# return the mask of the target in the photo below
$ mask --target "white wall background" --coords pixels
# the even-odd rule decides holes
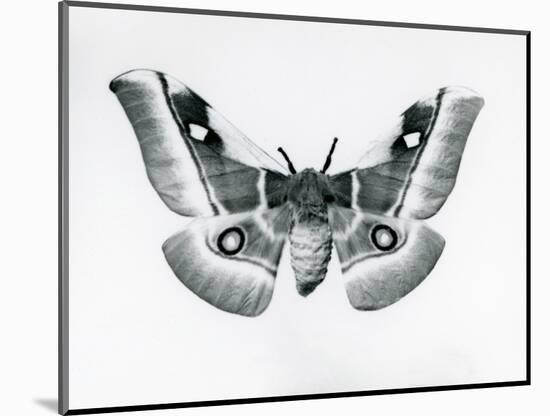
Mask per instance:
[[[2,414],[51,414],[56,395],[57,305],[57,82],[57,7],[54,1],[30,1],[9,6],[12,10],[3,10],[2,24],[3,56],[1,69],[8,96],[2,100],[2,119],[7,130],[2,137],[1,187],[3,191],[2,222],[2,286],[0,306],[4,333],[0,361],[3,404]],[[463,1],[456,9],[442,2],[428,1],[395,1],[367,5],[362,2],[269,1],[258,4],[252,1],[202,1],[142,2],[151,4],[278,13],[429,23],[529,29],[533,31],[533,223],[533,386],[528,387],[315,401],[251,405],[235,407],[193,409],[153,413],[164,414],[242,415],[317,412],[354,412],[367,411],[379,414],[451,414],[545,414],[549,410],[545,394],[549,387],[549,339],[546,322],[549,311],[546,300],[549,285],[544,267],[545,233],[548,229],[546,187],[545,151],[549,150],[545,142],[548,83],[546,76],[550,71],[548,54],[549,30],[546,26],[544,4],[527,1],[516,3]]]
[[[363,26],[96,9],[69,8],[69,150],[70,156],[69,213],[69,409],[318,393],[518,380],[525,379],[525,141],[525,38],[517,36]],[[341,137],[329,172],[340,172],[353,167],[372,142],[392,128],[398,114],[416,100],[444,85],[465,85],[478,91],[487,102],[469,137],[455,189],[444,208],[427,222],[447,239],[446,251],[426,281],[402,301],[375,313],[354,311],[346,298],[335,252],[325,282],[305,300],[297,294],[287,249],[283,252],[271,305],[262,316],[251,320],[222,313],[198,299],[174,277],[159,249],[166,237],[182,229],[189,220],[169,211],[155,193],[146,177],[134,132],[107,84],[114,76],[138,66],[162,70],[184,81],[271,155],[279,144],[288,152],[298,169],[320,165],[333,135]]]

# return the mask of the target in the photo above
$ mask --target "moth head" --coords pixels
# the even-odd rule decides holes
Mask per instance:
[[[307,168],[293,176],[290,181],[288,189],[288,200],[294,208],[295,218],[298,222],[315,218],[326,218],[328,209],[327,204],[334,201],[334,197],[330,188],[327,176],[319,172],[312,168]]]

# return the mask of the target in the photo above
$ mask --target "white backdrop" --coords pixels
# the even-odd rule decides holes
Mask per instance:
[[[525,139],[525,38],[518,36],[281,21],[81,8],[71,8],[69,22],[70,249],[69,408],[81,408],[374,389],[521,380],[525,378]],[[309,166],[320,168],[333,136],[341,137],[330,172],[342,171],[354,166],[371,141],[390,129],[399,114],[420,97],[447,85],[464,85],[479,91],[487,103],[472,131],[456,187],[444,209],[430,223],[449,240],[444,255],[425,283],[400,303],[375,313],[353,311],[346,299],[335,252],[326,282],[305,300],[296,293],[288,252],[283,255],[272,302],[265,314],[252,320],[223,313],[200,301],[174,277],[160,250],[162,242],[189,221],[166,209],[147,180],[135,135],[120,105],[106,85],[121,72],[142,67],[161,70],[187,83],[263,148],[273,153],[280,144],[291,156],[299,170]]]
[[[8,67],[6,88],[14,92],[13,99],[6,100],[4,113],[9,112],[6,139],[10,146],[2,168],[3,178],[6,182],[7,218],[4,229],[8,230],[4,252],[8,252],[3,275],[10,284],[3,294],[8,295],[2,305],[4,317],[20,317],[7,323],[10,339],[5,355],[9,384],[4,388],[10,393],[8,405],[13,414],[37,414],[46,410],[55,394],[55,295],[56,252],[55,241],[56,184],[55,113],[55,68],[51,68],[55,63],[55,48],[55,31],[37,19],[10,26],[20,37],[20,46],[10,45],[15,65]],[[547,358],[536,352],[545,350],[548,340],[535,331],[535,355],[537,359],[534,373],[535,387],[524,388],[351,399],[301,403],[269,404],[223,409],[193,409],[185,412],[208,414],[245,413],[289,411],[299,413],[324,409],[336,411],[357,411],[364,408],[379,412],[383,410],[435,414],[444,410],[454,414],[483,409],[508,414],[517,413],[518,409],[530,408],[532,414],[545,386],[543,370],[547,368]],[[202,7],[243,9],[267,12],[279,12],[437,23],[526,28],[538,28],[537,15],[533,10],[510,10],[493,16],[489,7],[485,11],[463,4],[464,9],[447,12],[426,6],[418,10],[381,5],[374,9],[343,3],[332,9],[330,5],[302,3],[301,7],[280,2],[261,9],[245,2],[219,3],[201,2]],[[241,111],[244,117],[248,109],[256,108],[257,96],[250,105],[235,107],[231,96],[222,97],[195,87],[238,126],[258,142],[274,137],[256,133],[245,118],[229,111]],[[457,230],[450,226],[464,215],[465,206],[451,210],[450,203],[460,203],[465,196],[457,195],[464,181],[473,180],[463,176],[467,168],[466,157],[459,176],[460,182],[440,216],[448,216],[445,221],[437,219],[432,225],[446,236],[448,241]],[[543,271],[535,264],[534,279],[538,289],[535,293],[535,324],[541,324],[545,313],[541,302],[536,302],[544,292]],[[536,122],[536,116],[545,106],[541,99],[546,86],[540,83],[534,91],[535,103],[540,102],[539,109],[534,111],[534,143],[539,149],[534,158],[543,156],[542,142],[537,142],[537,125],[542,140],[542,116],[540,126]],[[402,96],[402,104],[393,108],[387,104],[379,107],[387,109],[389,118],[411,102]],[[338,291],[337,280],[329,277],[323,293]],[[326,300],[316,302],[313,298],[303,302],[305,310],[325,305]],[[548,63],[535,57],[534,62],[535,72],[542,74]],[[373,132],[383,128],[377,112],[372,118]],[[185,295],[185,289],[173,277],[174,291]],[[534,230],[536,242],[544,233],[542,223]],[[55,21],[54,4],[50,3],[50,27]],[[534,181],[540,183],[542,171],[535,171]],[[474,141],[470,140],[466,151],[476,155],[472,148]],[[352,136],[354,126],[348,121],[345,126]],[[434,277],[435,270],[429,279],[431,285],[441,280]],[[192,7],[200,6],[191,2],[177,4]],[[543,206],[537,206],[535,199],[535,212],[543,212]],[[13,33],[4,35],[4,39],[16,39]],[[168,212],[159,202],[151,198],[153,203]],[[171,71],[176,77],[183,78],[178,71]],[[319,164],[318,158],[312,157],[312,163]],[[19,110],[16,116],[12,111],[14,107]],[[286,283],[290,290],[291,282],[289,278]],[[451,250],[448,244],[445,256]],[[19,181],[11,181],[17,175]],[[267,99],[265,93],[259,98]],[[261,120],[250,121],[260,124]]]

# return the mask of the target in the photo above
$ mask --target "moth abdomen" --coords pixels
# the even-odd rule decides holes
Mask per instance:
[[[290,243],[291,265],[295,273],[297,291],[303,296],[309,295],[325,278],[329,261],[331,257],[332,239],[331,231],[326,217],[318,217],[309,221],[301,222],[294,222],[291,227],[289,235]]]

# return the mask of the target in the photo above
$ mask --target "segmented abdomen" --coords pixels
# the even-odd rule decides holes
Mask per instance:
[[[310,219],[292,224],[289,235],[290,244],[291,264],[295,273],[297,290],[303,296],[307,296],[324,280],[331,255],[332,239],[331,231],[326,216],[315,216]]]

